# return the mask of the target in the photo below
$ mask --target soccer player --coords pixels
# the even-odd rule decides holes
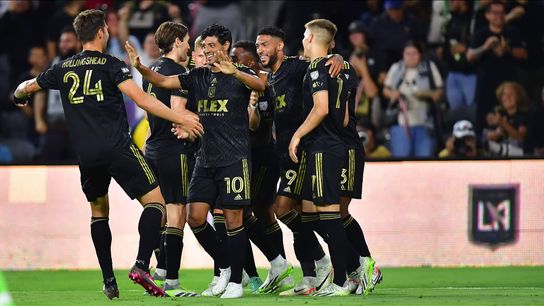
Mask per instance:
[[[200,36],[199,36],[195,39],[194,46],[191,56],[191,60],[189,64],[189,68],[191,69],[196,67],[197,68],[205,66],[207,64],[205,56],[202,47],[202,40]]]
[[[347,88],[343,85],[346,81],[346,74],[342,73],[336,78],[331,77],[325,64],[327,54],[336,33],[336,27],[332,22],[322,19],[317,19],[305,24],[306,30],[302,41],[305,56],[312,60],[303,82],[303,100],[306,119],[293,135],[289,145],[289,155],[295,164],[299,162],[297,151],[300,143],[305,152],[299,152],[301,157],[301,165],[306,158],[306,169],[303,181],[302,204],[303,218],[327,241],[334,271],[334,277],[332,283],[316,292],[316,296],[343,296],[351,294],[346,283],[348,240],[340,218],[341,174],[345,153],[345,146],[341,136],[348,120],[346,104],[351,88]]]
[[[272,206],[274,202],[279,174],[278,156],[275,147],[275,142],[272,131],[274,114],[273,93],[273,87],[268,87],[264,92],[252,92],[251,100],[249,105],[251,152],[252,159],[251,210],[246,210],[244,217],[244,226],[251,240],[263,253],[274,267],[274,260],[285,261],[285,252],[283,248],[283,244],[277,245],[271,242],[265,231],[264,225],[261,220],[266,219],[265,224],[276,222]],[[268,73],[262,70],[256,50],[255,43],[250,41],[238,41],[232,46],[231,57],[234,62],[244,65],[250,68],[266,81],[268,77]],[[248,248],[248,256],[246,260],[245,271],[250,275],[249,284],[253,292],[257,292],[262,283],[257,273],[250,244]],[[265,283],[269,283],[273,281],[274,274],[269,274]],[[276,291],[283,291],[289,289],[280,287]],[[251,213],[252,209],[255,215]]]
[[[193,229],[206,224],[206,217],[210,207],[217,202],[216,208],[224,210],[228,238],[228,255],[230,266],[230,280],[226,287],[217,285],[214,294],[222,294],[220,298],[237,298],[243,296],[242,280],[242,267],[245,260],[247,237],[243,224],[243,215],[242,208],[250,205],[250,177],[248,123],[247,107],[251,90],[261,91],[265,90],[265,82],[256,76],[250,69],[233,65],[227,54],[232,44],[231,31],[223,26],[214,24],[206,28],[201,35],[203,48],[209,67],[198,68],[177,76],[163,76],[141,65],[132,47],[127,44],[132,63],[150,83],[156,86],[171,89],[185,88],[193,93],[198,103],[198,114],[207,131],[201,139],[201,146],[189,188],[189,224]],[[278,275],[282,275],[292,267],[285,261],[283,266],[278,271]],[[209,243],[215,243],[214,239],[208,238]]]
[[[274,121],[276,133],[276,148],[279,157],[280,171],[280,180],[276,198],[273,206],[276,217],[284,223],[293,232],[295,253],[301,265],[304,277],[294,288],[281,293],[281,295],[308,295],[331,282],[332,267],[329,259],[323,251],[314,233],[307,237],[300,237],[302,222],[301,217],[297,209],[300,209],[300,192],[303,185],[299,175],[299,170],[304,170],[304,164],[297,165],[290,160],[288,153],[288,144],[293,134],[304,120],[302,108],[302,84],[303,78],[309,65],[308,61],[295,57],[288,57],[283,54],[285,34],[281,29],[274,27],[265,27],[258,34],[256,41],[257,52],[264,67],[271,69],[269,84],[274,90],[275,117]],[[272,218],[266,218],[267,233],[279,249],[283,250],[283,239],[281,230],[276,220]],[[343,68],[343,59],[339,56],[335,56],[326,63],[331,65],[331,73],[336,76]],[[293,279],[289,277],[280,285],[284,287],[292,287]],[[301,247],[300,240],[304,240],[312,247],[306,248]],[[266,286],[262,288],[264,292],[269,292],[272,287]]]
[[[184,290],[180,286],[178,273],[183,246],[183,230],[185,226],[187,196],[190,178],[194,167],[197,143],[189,140],[179,140],[171,131],[172,123],[148,113],[150,129],[150,135],[146,142],[145,154],[157,176],[161,192],[166,202],[167,220],[167,226],[163,233],[159,263],[153,277],[157,283],[159,279],[165,281],[164,289],[167,296],[184,297],[196,296],[197,294]],[[151,69],[166,75],[178,75],[189,70],[180,64],[188,59],[189,43],[188,29],[180,23],[165,22],[160,25],[155,34],[155,41],[160,50],[162,56],[150,66]],[[196,112],[194,105],[188,105],[188,92],[181,90],[167,90],[153,86],[148,82],[144,80],[142,86],[146,92],[154,96],[167,106],[179,113]],[[166,269],[164,269],[160,262],[165,260]]]
[[[103,291],[109,299],[120,296],[112,267],[111,248],[111,233],[108,223],[109,208],[108,187],[112,176],[132,199],[137,198],[144,208],[138,226],[140,237],[137,259],[129,274],[129,278],[143,286],[151,295],[160,296],[164,295],[163,290],[156,285],[148,270],[149,262],[153,249],[160,237],[159,231],[165,210],[164,201],[154,175],[144,157],[131,141],[122,95],[123,92],[134,101],[137,105],[150,113],[175,123],[183,124],[186,129],[186,136],[195,137],[203,132],[197,116],[175,112],[153,97],[144,93],[132,79],[129,68],[120,60],[104,53],[109,36],[104,13],[98,10],[86,10],[78,15],[74,21],[74,28],[83,46],[82,52],[56,64],[36,78],[21,83],[14,94],[19,103],[31,94],[43,89],[58,89],[61,93],[64,111],[78,158],[83,192],[90,203],[92,216],[91,221],[91,235],[102,272],[104,281]]]
[[[341,174],[341,190],[340,213],[343,225],[350,243],[354,252],[350,252],[348,247],[348,268],[350,285],[359,284],[356,286],[350,287],[350,291],[356,291],[357,294],[367,294],[374,289],[377,283],[381,282],[383,277],[379,269],[372,258],[362,230],[358,222],[349,214],[349,206],[352,199],[361,199],[362,192],[365,153],[363,141],[359,136],[356,128],[355,101],[355,92],[359,82],[354,70],[350,68],[350,64],[345,61],[344,68],[346,79],[344,86],[352,91],[348,99],[348,125],[342,130],[342,138],[346,147],[345,159]]]

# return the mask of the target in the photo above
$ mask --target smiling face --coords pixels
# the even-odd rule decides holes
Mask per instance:
[[[230,55],[233,61],[233,62],[252,68],[256,65],[255,61],[251,53],[240,47],[234,47],[236,48],[232,48]]]
[[[518,100],[516,91],[514,87],[512,86],[505,86],[503,89],[501,96],[501,103],[505,110],[510,111],[517,109]]]
[[[283,47],[283,42],[279,38],[268,35],[258,35],[256,41],[256,47],[258,56],[261,63],[264,67],[269,68],[273,66],[277,62],[278,58],[278,53]]]
[[[206,60],[206,61],[208,65],[212,65],[217,62],[217,58],[216,53],[221,52],[222,52],[226,53],[229,47],[230,46],[228,41],[225,42],[225,44],[221,45],[218,40],[219,39],[215,36],[208,36],[203,40],[202,47]]]
[[[202,45],[196,45],[195,48],[192,53],[192,58],[197,68],[205,66],[207,63],[206,58],[204,54],[203,49],[201,46]]]

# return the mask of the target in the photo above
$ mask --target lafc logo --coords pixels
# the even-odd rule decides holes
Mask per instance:
[[[285,93],[284,95],[278,96],[275,99],[275,106],[277,111],[280,111],[287,106],[285,99]]]
[[[211,100],[203,99],[198,101],[198,112],[200,113],[205,112],[203,113],[210,112],[228,112],[227,106],[228,102],[228,100],[227,99],[219,100]]]

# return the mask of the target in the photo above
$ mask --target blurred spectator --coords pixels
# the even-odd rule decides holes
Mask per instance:
[[[126,41],[128,40],[139,53],[142,49],[140,42],[137,38],[129,33],[128,22],[130,11],[129,6],[125,5],[117,12],[109,10],[106,15],[106,22],[110,36],[107,48],[107,53],[120,59],[126,62],[127,64],[130,63],[124,47]]]
[[[31,0],[22,0],[20,1],[10,1],[7,12],[0,18],[0,35],[2,42],[0,45],[0,53],[6,54],[9,65],[9,68],[4,66],[3,70],[9,69],[9,75],[7,81],[5,79],[2,84],[7,86],[8,91],[14,90],[17,85],[18,79],[23,72],[27,71],[30,67],[27,60],[29,50],[33,47],[43,43],[43,32],[41,28],[35,25],[35,21],[39,19],[37,15],[38,13],[32,6]],[[8,110],[12,111],[17,108],[8,100],[7,92],[3,92],[6,94],[0,97],[0,110]]]
[[[35,117],[35,129],[38,134],[43,135],[42,140],[43,143],[39,155],[39,159],[43,161],[71,161],[76,159],[72,147],[68,127],[65,119],[60,91],[56,90],[48,90],[47,93],[42,91],[36,94],[34,119]],[[60,36],[58,45],[59,47],[59,53],[52,63],[53,65],[78,53],[81,49],[81,45],[72,26],[69,26],[64,28]]]
[[[456,119],[464,118],[473,121],[475,120],[475,107],[474,103],[475,97],[477,80],[476,71],[474,65],[468,62],[466,56],[466,52],[470,43],[471,35],[471,29],[472,12],[468,0],[453,0],[450,3],[451,19],[447,24],[445,30],[444,58],[448,67],[448,73],[446,83],[446,94],[450,109],[450,111]]]
[[[452,134],[446,142],[446,146],[439,154],[439,158],[475,158],[483,155],[483,152],[478,148],[476,135],[472,123],[466,120],[462,120],[454,123]]]
[[[481,29],[477,32],[474,35],[467,53],[467,61],[477,63],[478,82],[476,100],[477,105],[476,126],[476,131],[481,131],[485,120],[486,114],[490,112],[497,103],[495,92],[496,88],[504,81],[515,81],[519,79],[518,72],[517,61],[527,59],[527,53],[524,42],[515,28],[505,26],[505,5],[499,1],[493,1],[487,6],[486,17],[489,22],[489,26]]]
[[[488,25],[488,21],[486,18],[486,12],[488,8],[488,5],[494,0],[480,0],[475,2],[476,5],[473,24],[473,28],[472,32],[474,33],[477,32],[483,28],[486,28]]]
[[[360,19],[362,23],[363,23],[366,28],[370,27],[381,14],[382,16],[383,10],[383,5],[381,0],[368,0],[366,1],[365,2],[365,7],[363,11],[360,16]]]
[[[436,46],[441,45],[445,42],[443,34],[444,29],[448,21],[448,11],[456,0],[449,0],[449,6],[447,1],[439,0],[432,0],[432,12],[429,24],[429,29],[427,37],[427,42],[432,46]]]
[[[149,65],[160,57],[160,50],[155,41],[155,36],[153,32],[147,34],[144,40],[143,47],[144,52],[141,57],[141,63],[147,66]]]
[[[86,1],[78,0],[66,0],[64,5],[62,9],[52,16],[47,25],[47,32],[46,36],[47,42],[47,50],[49,58],[52,61],[56,57],[57,53],[57,42],[61,34],[62,30],[68,26],[71,26],[75,18],[84,7]]]
[[[376,140],[377,131],[376,127],[371,124],[365,125],[358,126],[359,136],[362,140],[364,145],[365,153],[365,158],[376,159],[385,159],[391,157],[391,152],[384,146],[378,143],[377,138]]]
[[[356,71],[361,80],[356,92],[356,113],[357,117],[367,123],[371,123],[376,126],[380,126],[381,120],[381,106],[378,92],[378,88],[375,80],[385,78],[386,73],[386,69],[383,58],[380,53],[370,48],[367,42],[367,32],[361,21],[353,21],[349,27],[349,39],[353,49],[352,53],[349,60],[350,63]]]
[[[434,114],[437,108],[435,104],[439,101],[443,94],[443,82],[439,72],[434,62],[422,58],[421,46],[409,41],[404,49],[403,60],[396,63],[389,69],[385,81],[384,96],[390,100],[386,115],[390,129],[391,138],[390,147],[394,157],[431,157],[434,153],[437,138]]]
[[[148,0],[141,0],[139,1],[130,1],[126,3],[131,9],[131,14],[128,23],[129,29],[131,34],[137,37],[140,42],[143,42],[147,34],[156,30],[161,23],[169,20],[168,12],[167,8],[163,2]]]
[[[385,53],[386,61],[386,65],[388,66],[402,58],[403,51],[405,44],[409,41],[423,42],[425,39],[425,34],[421,27],[413,17],[405,14],[402,6],[403,2],[399,0],[386,0],[384,3],[385,13],[380,16],[371,27],[370,32],[375,48]]]
[[[524,149],[524,142],[528,131],[529,115],[525,108],[527,100],[527,96],[521,85],[515,82],[504,82],[497,88],[496,93],[497,98],[500,102],[494,112],[490,112],[487,116],[487,127],[485,135],[490,153],[501,156],[519,156],[523,155]]]
[[[198,1],[198,6],[196,9],[196,14],[191,30],[191,36],[194,37],[198,36],[206,27],[212,24],[220,24],[228,28],[231,32],[233,42],[243,39],[245,39],[243,32],[244,25],[242,22],[243,18],[240,6],[239,1],[207,0],[205,1]]]

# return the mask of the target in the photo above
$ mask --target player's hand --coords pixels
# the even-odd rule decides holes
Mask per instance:
[[[298,163],[297,150],[298,146],[300,142],[300,138],[293,136],[289,145],[288,149],[289,155],[291,159],[294,163]]]
[[[171,131],[180,139],[195,139],[205,133],[202,125],[199,121],[198,115],[191,113],[181,115],[180,123],[173,123],[173,127]]]
[[[484,49],[488,50],[492,48],[498,44],[499,42],[499,38],[496,36],[492,36],[488,38],[487,39],[484,44]]]
[[[15,93],[11,95],[11,99],[14,104],[18,107],[26,107],[28,104],[28,97],[22,97],[18,98],[15,94]]]
[[[213,65],[218,68],[219,68],[221,72],[227,75],[234,75],[238,71],[237,69],[232,62],[231,58],[223,52],[219,51],[215,53],[216,61]]]
[[[125,50],[126,50],[130,60],[132,66],[137,69],[139,68],[141,64],[139,56],[136,51],[134,47],[127,41],[126,40],[125,46]]]
[[[252,105],[255,109],[258,101],[258,92],[254,91],[252,91],[250,96],[250,100],[249,102],[251,107]]]
[[[330,66],[329,71],[329,75],[330,73],[331,77],[335,78],[341,73],[343,69],[344,61],[343,57],[337,54],[336,54],[329,58],[326,63],[325,66]]]

